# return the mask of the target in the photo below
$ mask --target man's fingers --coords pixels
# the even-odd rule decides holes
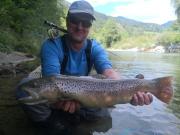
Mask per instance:
[[[67,111],[65,112],[69,111],[71,104],[70,100],[69,102],[68,100],[65,104],[64,109],[64,111]]]
[[[69,108],[69,112],[71,113],[74,113],[76,109],[76,103],[75,102],[71,102],[71,104]]]
[[[150,103],[154,102],[153,101],[153,96],[150,94],[148,94],[149,100],[150,98]]]
[[[138,98],[136,94],[134,94],[131,102],[132,105],[137,106],[138,104]]]
[[[79,107],[78,103],[77,103],[74,101],[67,101],[65,102],[64,111],[71,113],[74,113],[77,109],[78,105]]]
[[[145,105],[149,105],[153,100],[153,96],[151,94],[147,94],[143,92],[138,92],[135,94],[134,95],[131,101],[131,104],[137,106],[138,105],[142,106]]]
[[[80,104],[78,102],[72,101],[60,101],[54,104],[57,109],[61,109],[67,112],[72,113],[73,113],[80,108]]]
[[[144,106],[144,99],[143,94],[145,93],[137,92],[138,101],[138,105],[142,106],[143,104]]]
[[[144,103],[145,105],[149,105],[151,102],[150,103],[150,99],[148,95],[149,94],[143,94],[144,99]]]

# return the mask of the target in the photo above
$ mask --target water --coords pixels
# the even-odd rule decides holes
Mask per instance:
[[[114,68],[118,71],[123,78],[134,78],[134,76],[140,73],[144,74],[145,78],[150,79],[158,77],[168,76],[170,75],[175,77],[174,88],[175,92],[173,100],[169,105],[163,103],[154,97],[154,100],[152,104],[147,106],[133,106],[129,104],[120,105],[116,105],[116,108],[111,111],[112,120],[103,121],[99,121],[95,123],[82,123],[78,128],[80,131],[80,135],[82,135],[86,132],[90,132],[94,135],[180,135],[180,71],[180,54],[165,54],[147,53],[125,52],[114,52],[110,53]],[[14,89],[17,83],[23,76],[19,76],[15,78],[0,78],[0,135],[39,135],[38,130],[34,128],[32,123],[28,120],[22,109],[18,106],[14,96]]]
[[[168,105],[163,103],[154,97],[154,100],[152,104],[147,106],[137,107],[132,106],[129,104],[121,105],[117,105],[117,108],[112,111],[113,126],[109,131],[104,134],[111,135],[168,135],[179,135],[180,133],[180,75],[180,54],[159,54],[153,53],[119,52],[112,52],[116,54],[111,56],[112,61],[114,66],[123,78],[134,78],[134,76],[140,73],[144,75],[148,79],[157,78],[155,77],[172,76],[175,78],[174,85],[174,89],[175,91],[173,101]]]

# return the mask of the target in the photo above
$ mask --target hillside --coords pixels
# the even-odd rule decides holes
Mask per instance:
[[[49,0],[41,1],[34,1],[24,0],[17,3],[16,1],[9,1],[9,2],[5,0],[0,6],[0,11],[5,11],[0,13],[1,18],[0,21],[1,26],[0,27],[1,32],[0,35],[0,52],[6,52],[17,51],[37,54],[39,53],[39,49],[42,43],[47,37],[47,30],[49,28],[44,26],[43,23],[45,19],[65,28],[65,19],[67,12],[68,6],[70,5],[67,1],[61,0],[57,0],[47,1]],[[150,23],[145,23],[131,19],[123,17],[114,17],[108,16],[98,12],[95,12],[96,21],[93,24],[90,35],[90,38],[95,38],[105,46],[103,47],[121,48],[126,47],[130,47],[142,46],[146,48],[156,43],[156,42],[168,45],[170,43],[175,43],[179,42],[179,34],[171,32],[169,33],[166,31],[180,31],[177,22],[171,21],[161,25]],[[163,33],[165,31],[167,32],[161,36],[159,34]]]
[[[176,21],[169,21],[161,25],[162,29],[165,30],[171,27],[175,22]]]
[[[108,16],[102,13],[95,11],[95,16],[96,20],[94,24],[94,25],[98,27],[105,23],[106,21],[110,19],[114,19],[115,21],[121,25],[126,29],[129,30],[129,29],[132,30],[132,28],[141,30],[145,31],[156,32],[162,32],[162,31],[167,29],[172,26],[175,21],[169,21],[161,25],[153,23],[146,23],[139,21],[131,19],[121,16],[116,17]],[[70,3],[66,1],[65,2],[65,6],[68,8],[70,5]]]
[[[158,32],[162,31],[162,29],[161,25],[160,25],[153,23],[145,23],[131,19],[126,18],[121,16],[117,16],[119,17],[116,17],[117,22],[118,22],[124,26],[127,27],[127,26],[132,27],[134,27],[145,30],[145,31],[149,31]]]
[[[127,28],[128,27],[133,27],[141,29],[145,31],[157,32],[161,32],[166,29],[167,29],[172,26],[172,24],[176,21],[169,21],[161,25],[153,23],[146,23],[138,21],[124,17],[120,16],[116,17],[107,16],[101,13],[95,12],[95,15],[98,21],[101,20],[101,22],[103,22],[109,19],[115,18],[114,19],[118,22],[116,23],[120,23],[123,26]]]

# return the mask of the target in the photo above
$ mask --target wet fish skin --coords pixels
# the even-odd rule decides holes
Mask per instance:
[[[83,106],[90,107],[107,107],[112,106],[116,104],[129,103],[131,100],[133,95],[139,91],[145,92],[149,92],[156,96],[157,98],[166,103],[170,102],[173,95],[172,80],[174,79],[171,77],[167,77],[157,78],[152,80],[138,79],[113,80],[107,79],[92,79],[79,77],[65,76],[58,77],[46,77],[38,79],[35,79],[21,85],[20,90],[27,92],[30,96],[23,98],[18,99],[21,103],[28,104],[49,103],[53,103],[62,100],[75,100],[80,102]]]

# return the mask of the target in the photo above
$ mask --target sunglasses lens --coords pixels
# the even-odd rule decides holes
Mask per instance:
[[[91,20],[85,20],[78,18],[74,16],[70,16],[72,17],[69,17],[69,21],[74,24],[77,25],[79,25],[81,23],[83,27],[88,28],[92,25]]]
[[[91,27],[92,23],[89,21],[82,21],[83,28],[84,27],[88,28]]]
[[[77,25],[79,24],[79,20],[73,17],[70,17],[69,19],[71,23],[72,23],[76,25]]]

